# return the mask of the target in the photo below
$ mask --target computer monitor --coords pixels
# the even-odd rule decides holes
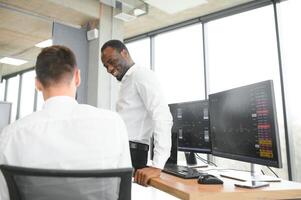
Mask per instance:
[[[198,100],[200,101],[185,102],[179,103],[169,104],[170,110],[173,117],[173,121],[172,134],[176,134],[178,141],[177,143],[179,152],[180,151],[198,153],[211,153],[211,141],[209,128],[209,117],[208,104],[209,104],[207,100]]]
[[[10,123],[11,111],[12,104],[8,102],[6,102],[0,101],[0,134],[2,130],[2,129]]]
[[[273,82],[270,80],[261,82],[209,95],[210,119],[210,128],[212,143],[212,154],[216,156],[257,164],[280,168],[282,167],[277,120],[275,101],[273,86]]]

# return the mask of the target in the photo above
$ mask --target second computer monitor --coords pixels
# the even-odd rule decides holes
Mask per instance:
[[[210,121],[212,140],[212,153],[217,156],[258,164],[280,168],[282,166],[278,131],[273,82],[269,80],[217,93],[209,95],[210,107]]]
[[[170,110],[172,114],[173,118],[173,122],[172,133],[177,135],[178,141],[178,150],[187,152],[204,153],[211,153],[211,140],[209,130],[209,113],[208,108],[209,104],[207,100],[201,100],[199,101],[186,102],[171,104],[169,104]]]

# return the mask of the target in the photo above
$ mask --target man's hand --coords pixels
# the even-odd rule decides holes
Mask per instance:
[[[145,167],[147,168],[138,169],[135,174],[134,178],[135,182],[141,185],[146,186],[147,186],[148,183],[150,179],[155,177],[159,177],[161,173],[161,169],[152,167]]]

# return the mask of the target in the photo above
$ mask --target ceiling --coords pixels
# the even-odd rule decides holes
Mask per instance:
[[[8,75],[15,72],[33,67],[35,63],[35,59],[41,48],[33,46],[36,44],[47,39],[51,38],[52,32],[52,24],[54,21],[75,27],[87,26],[88,22],[94,22],[99,19],[99,0],[11,0],[0,0],[0,59],[5,56],[27,60],[28,63],[18,66],[14,66],[0,63],[0,76]],[[248,2],[254,0],[208,0],[208,3],[201,5],[172,14],[169,14],[149,5],[149,13],[129,22],[124,22],[124,38],[127,38],[174,24],[190,19]]]

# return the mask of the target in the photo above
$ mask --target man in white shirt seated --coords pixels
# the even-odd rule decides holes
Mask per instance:
[[[55,169],[107,169],[132,167],[131,163],[127,133],[125,125],[119,115],[113,112],[93,107],[88,105],[78,104],[75,99],[76,89],[80,84],[80,72],[76,64],[75,56],[71,50],[63,46],[52,46],[42,50],[37,58],[36,65],[36,88],[42,92],[45,102],[43,109],[15,122],[3,129],[0,138],[0,164],[5,164],[25,167]],[[4,200],[8,199],[7,187],[1,172],[0,173],[0,199]]]

